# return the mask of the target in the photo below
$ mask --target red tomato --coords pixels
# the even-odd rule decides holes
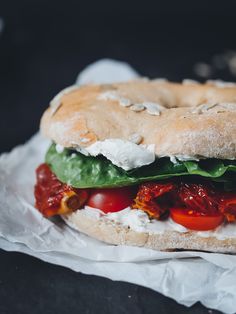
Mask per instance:
[[[182,225],[190,230],[203,231],[215,229],[217,227],[224,221],[224,217],[221,213],[217,213],[209,215],[198,212],[190,209],[174,207],[170,209],[170,215],[173,220],[177,223]]]
[[[120,188],[94,189],[91,193],[88,200],[87,205],[94,208],[97,208],[103,211],[104,213],[115,212],[122,210],[127,207],[131,205],[135,196],[136,192],[134,188],[132,187],[122,187]]]

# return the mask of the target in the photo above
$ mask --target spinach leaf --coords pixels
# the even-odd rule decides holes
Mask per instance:
[[[211,178],[213,180],[219,182],[223,182],[227,189],[236,189],[236,176],[234,172],[236,171],[236,162],[234,161],[211,159],[202,160],[198,162],[194,161],[179,162],[175,164],[171,162],[169,158],[165,157],[165,158],[156,159],[152,164],[128,171],[114,165],[108,160],[102,156],[95,157],[87,156],[69,149],[64,149],[63,153],[58,153],[56,150],[55,144],[52,144],[46,155],[46,162],[58,178],[61,181],[77,188],[114,187],[132,185],[147,181],[160,180],[178,176],[195,175]]]

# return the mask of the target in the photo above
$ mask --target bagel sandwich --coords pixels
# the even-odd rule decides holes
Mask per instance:
[[[75,86],[67,88],[54,97],[42,118],[40,128],[43,135],[50,139],[52,143],[46,154],[45,162],[36,169],[35,206],[46,218],[59,214],[69,226],[99,240],[116,245],[131,245],[166,251],[173,250],[196,250],[227,253],[236,253],[236,84],[219,81],[210,81],[203,84],[190,80],[185,80],[181,83],[174,83],[161,79],[152,80],[140,79],[133,81],[114,84]]]

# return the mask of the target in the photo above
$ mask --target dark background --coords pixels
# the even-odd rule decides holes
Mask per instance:
[[[1,152],[9,150],[16,145],[22,143],[38,130],[39,119],[50,100],[60,89],[73,83],[78,73],[88,64],[100,58],[107,57],[127,61],[143,75],[151,77],[166,77],[172,80],[180,80],[185,77],[203,80],[193,71],[195,62],[212,63],[212,56],[224,53],[229,50],[236,50],[235,32],[236,28],[236,1],[230,1],[105,1],[86,1],[24,0],[6,1],[0,0],[0,15],[5,23],[0,38],[0,124]],[[148,289],[127,283],[113,282],[107,279],[79,274],[64,268],[48,264],[22,254],[0,251],[0,314],[52,313],[144,313],[211,313],[199,304],[188,309],[161,295]],[[234,77],[227,67],[215,69],[209,78],[219,78],[235,81]]]

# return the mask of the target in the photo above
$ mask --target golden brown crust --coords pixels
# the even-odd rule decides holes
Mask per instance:
[[[158,234],[153,234],[142,232],[137,232],[130,229],[129,228],[108,220],[102,218],[98,219],[85,215],[79,210],[64,217],[65,222],[75,229],[101,241],[111,244],[118,245],[129,245],[150,248],[156,250],[168,251],[180,249],[187,250],[194,250],[215,252],[224,253],[236,253],[236,238],[231,238],[220,240],[215,237],[202,237],[193,231],[183,233],[175,231],[168,231]]]
[[[99,140],[114,138],[129,140],[134,133],[141,136],[143,144],[155,144],[155,151],[158,156],[185,155],[211,158],[230,159],[236,159],[236,86],[220,87],[210,84],[177,84],[155,80],[151,81],[139,80],[126,83],[86,86],[68,91],[58,99],[44,114],[41,121],[41,129],[44,135],[65,147],[87,146]],[[149,113],[148,110],[136,111],[131,105],[153,103],[161,108],[159,112]],[[130,102],[129,107],[124,107],[124,100]]]

